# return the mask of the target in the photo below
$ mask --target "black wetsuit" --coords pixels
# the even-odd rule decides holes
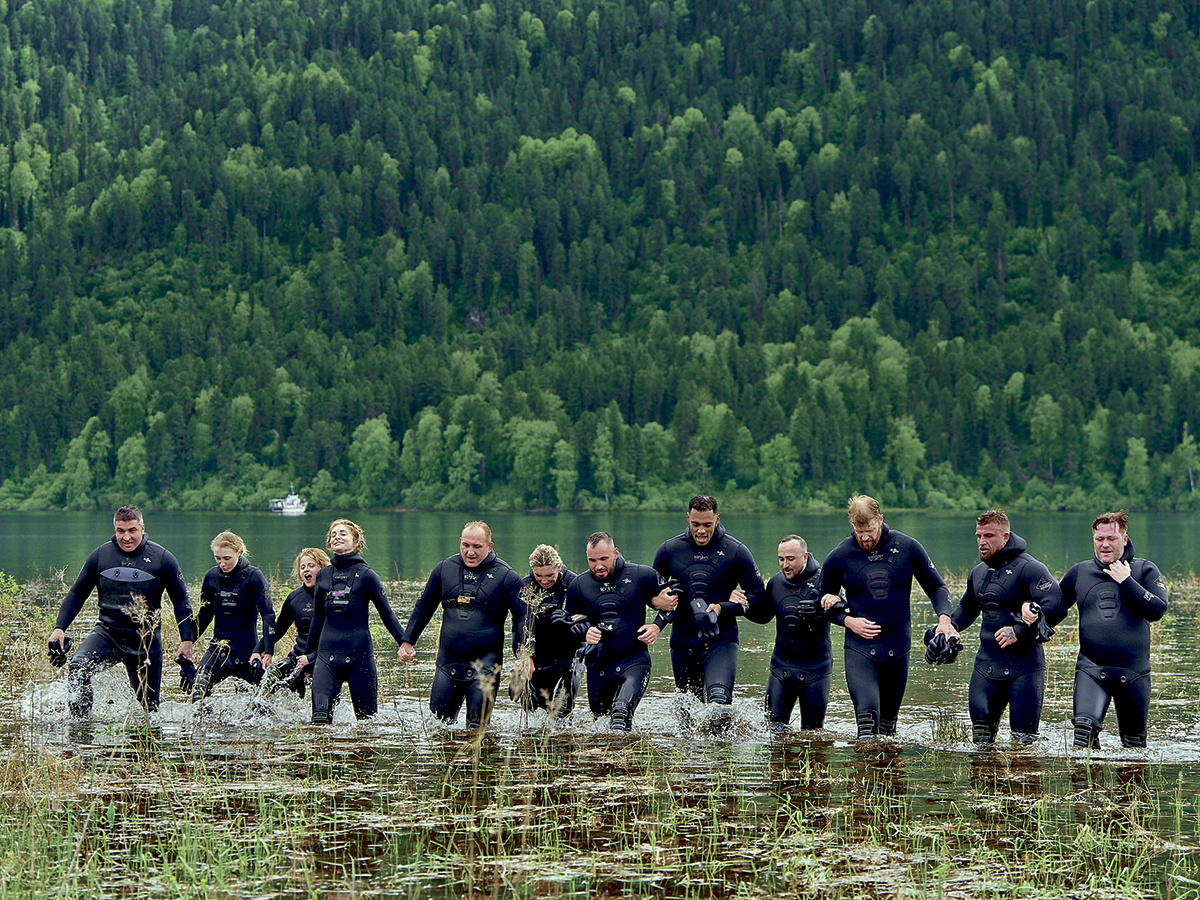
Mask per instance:
[[[558,718],[566,718],[572,710],[578,686],[574,659],[583,639],[560,617],[554,615],[565,609],[567,590],[577,575],[564,567],[553,586],[547,590],[539,586],[531,573],[521,580],[521,590],[528,609],[527,615],[532,622],[532,630],[527,622],[526,634],[532,631],[532,655],[535,668],[522,696],[514,694],[513,698],[528,708],[552,709]]]
[[[1071,605],[1079,604],[1079,648],[1074,683],[1074,741],[1076,746],[1098,746],[1098,734],[1110,702],[1114,703],[1122,746],[1145,747],[1150,694],[1150,623],[1160,619],[1168,607],[1168,593],[1165,581],[1154,563],[1134,556],[1133,542],[1128,540],[1122,558],[1130,566],[1130,576],[1118,585],[1097,558],[1072,566],[1061,581],[1063,600],[1061,606],[1044,611],[1051,625],[1063,620]]]
[[[844,625],[846,615],[869,618],[881,627],[881,633],[871,641],[845,628],[845,671],[848,688],[855,708],[859,738],[894,734],[907,681],[911,636],[910,598],[913,578],[918,581],[939,616],[950,613],[949,592],[921,544],[905,534],[891,530],[884,524],[877,544],[871,551],[862,550],[853,534],[838,545],[824,560],[819,585],[820,594],[836,594],[844,587],[847,612],[834,612],[833,622]]]
[[[89,715],[93,704],[92,677],[101,670],[120,661],[125,665],[130,683],[145,709],[158,709],[162,671],[161,624],[161,599],[165,590],[173,605],[181,641],[194,640],[194,622],[182,573],[174,556],[157,543],[144,539],[132,553],[124,554],[114,538],[92,551],[62,602],[54,627],[65,631],[75,619],[92,590],[98,591],[99,619],[90,635],[80,644],[69,662],[68,693],[71,714],[79,719]]]
[[[222,573],[218,566],[212,566],[203,579],[197,616],[197,637],[202,636],[209,624],[213,622],[213,637],[198,667],[200,673],[195,692],[207,696],[218,683],[228,677],[236,677],[255,685],[261,681],[263,669],[250,663],[249,658],[255,652],[257,619],[262,619],[262,637],[260,642],[268,654],[273,653],[275,620],[268,583],[261,571],[242,557],[228,574]],[[226,654],[218,642],[224,642],[229,646]],[[211,676],[204,676],[207,670],[211,670]],[[208,684],[202,684],[200,679],[206,679]]]
[[[763,593],[763,581],[750,550],[726,533],[724,527],[718,524],[709,542],[702,547],[695,543],[689,531],[663,542],[656,553],[653,566],[664,578],[678,583],[680,588],[679,607],[666,619],[672,623],[670,642],[672,667],[677,690],[688,690],[707,702],[731,704],[738,652],[738,627],[736,618],[746,608],[728,599],[735,588],[741,587],[751,603]],[[716,623],[712,623],[705,611],[708,604],[716,602],[722,606]]]
[[[595,717],[611,713],[611,727],[617,730],[630,730],[634,712],[644,693],[651,672],[651,659],[648,646],[638,638],[638,631],[645,623],[646,610],[664,585],[654,568],[627,562],[618,556],[610,578],[600,582],[590,571],[578,576],[568,589],[565,617],[581,614],[586,618],[575,626],[586,633],[581,623],[600,628],[603,634],[601,642],[585,652],[588,673],[587,690],[590,709]],[[669,622],[666,615],[658,613],[653,622],[661,629]]]
[[[1046,566],[1026,552],[1026,542],[1017,534],[1011,532],[1007,543],[992,558],[977,565],[970,572],[964,594],[951,614],[952,625],[960,631],[981,617],[979,650],[976,656],[969,689],[969,707],[975,743],[989,743],[994,740],[1004,709],[1008,706],[1013,739],[1023,743],[1031,742],[1038,734],[1045,684],[1045,662],[1042,644],[1036,641],[1037,627],[1024,625],[1021,615],[1024,603],[1034,602],[1045,608],[1056,608],[1062,603],[1062,592]],[[1011,625],[1018,641],[1002,649],[994,636],[997,631]]]
[[[399,644],[403,638],[401,625],[386,596],[379,578],[358,553],[345,555],[334,554],[330,565],[319,570],[314,587],[314,612],[304,652],[313,666],[312,686],[312,724],[329,724],[332,720],[332,707],[343,685],[348,686],[355,715],[360,719],[374,715],[378,707],[378,676],[369,624],[369,606],[374,605],[385,627]]]
[[[435,565],[410,617],[403,640],[414,646],[440,604],[443,613],[435,675],[431,689],[430,710],[441,719],[453,723],[465,699],[467,708],[467,727],[477,728],[488,718],[499,687],[503,649],[505,620],[511,612],[513,619],[513,650],[515,654],[524,641],[526,606],[521,594],[521,576],[491,551],[476,569],[468,568],[458,553]]]
[[[287,677],[294,669],[296,660],[302,653],[307,644],[308,636],[315,610],[315,581],[313,588],[301,586],[293,590],[285,600],[276,619],[274,638],[276,645],[294,622],[296,626],[296,639],[286,658],[291,663],[286,665],[277,659],[273,666],[280,677]],[[304,680],[298,680],[291,685],[291,689],[303,697],[305,692]],[[260,640],[254,651],[260,654],[264,653],[264,641]],[[307,671],[312,669],[311,663]]]
[[[764,593],[746,612],[747,619],[764,624],[776,619],[776,634],[766,694],[766,707],[770,723],[786,727],[799,700],[802,729],[819,729],[823,726],[829,699],[833,659],[830,635],[830,615],[822,609],[818,587],[820,564],[810,552],[805,568],[793,582],[781,572],[771,578]]]

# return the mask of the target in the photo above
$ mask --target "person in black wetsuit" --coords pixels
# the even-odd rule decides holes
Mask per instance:
[[[527,710],[548,709],[559,719],[566,719],[572,710],[579,685],[574,660],[582,639],[556,614],[565,609],[566,591],[577,575],[564,567],[558,551],[552,546],[540,543],[529,556],[531,571],[521,582],[522,595],[527,607],[526,637],[530,639],[530,650],[533,662],[532,676],[526,680],[516,676],[510,684],[510,696]]]
[[[255,686],[261,681],[265,665],[269,666],[274,646],[275,619],[269,587],[265,577],[258,568],[249,564],[244,541],[233,532],[226,531],[217,535],[210,544],[217,564],[207,572],[202,582],[197,619],[197,637],[202,636],[209,624],[213,622],[213,637],[198,667],[192,698],[195,702],[207,696],[219,682],[230,677],[236,677]],[[255,655],[256,635],[255,623],[259,617],[262,621],[262,641],[265,649],[255,665],[250,658]]]
[[[784,537],[778,545],[779,572],[770,579],[763,594],[747,608],[746,617],[763,625],[776,619],[776,638],[772,655],[765,704],[769,722],[774,730],[783,731],[789,724],[794,708],[799,701],[802,730],[823,728],[829,698],[833,660],[830,636],[830,614],[821,606],[818,585],[821,565],[808,550],[806,541],[798,535],[791,534]]]
[[[444,560],[433,569],[409,619],[400,649],[400,661],[407,664],[416,658],[414,645],[440,605],[443,609],[436,667],[429,704],[431,711],[443,721],[454,723],[465,699],[467,727],[476,728],[487,723],[499,688],[506,618],[511,613],[513,620],[513,653],[517,654],[525,639],[526,606],[521,594],[521,576],[495,554],[490,527],[479,521],[466,523],[460,535],[459,553]],[[531,659],[518,660],[518,679],[530,677],[534,672]]]
[[[1099,731],[1111,700],[1115,706],[1120,739],[1123,747],[1145,747],[1150,695],[1150,623],[1162,618],[1170,602],[1165,581],[1155,564],[1134,555],[1134,547],[1127,534],[1128,514],[1121,510],[1100,514],[1092,524],[1094,559],[1071,566],[1061,581],[1063,604],[1045,611],[1051,626],[1064,619],[1071,605],[1079,604],[1079,648],[1074,681],[1074,746],[1079,747],[1099,747]]]
[[[66,633],[93,589],[97,591],[99,610],[98,622],[70,659],[68,674],[68,701],[72,717],[80,719],[90,716],[93,700],[92,679],[100,670],[120,662],[125,665],[131,685],[144,708],[153,712],[159,705],[162,668],[161,627],[161,601],[164,590],[172,602],[181,640],[176,656],[191,660],[194,625],[187,589],[175,556],[158,544],[145,538],[144,516],[136,506],[122,506],[114,513],[114,537],[91,553],[62,602],[49,641],[66,650]]]
[[[332,724],[332,709],[343,685],[349,689],[356,719],[372,717],[378,709],[378,675],[369,623],[369,606],[374,605],[385,627],[399,644],[403,638],[402,627],[385,594],[381,580],[360,555],[366,543],[361,527],[347,519],[335,519],[326,535],[332,561],[318,572],[314,587],[314,612],[303,654],[297,658],[297,666],[302,669],[313,664],[311,685],[312,725]]]
[[[315,609],[315,589],[316,577],[319,570],[330,564],[329,556],[321,548],[309,547],[302,550],[295,558],[292,575],[302,583],[287,596],[277,617],[274,634],[276,645],[294,622],[296,629],[296,637],[293,647],[283,659],[276,658],[273,666],[268,662],[263,667],[269,669],[276,685],[284,684],[300,696],[304,696],[307,682],[311,679],[311,672],[296,674],[297,668],[296,661],[305,648]],[[261,639],[251,658],[252,663],[257,657],[261,661],[265,643]]]
[[[739,643],[736,617],[763,593],[763,580],[748,548],[727,534],[721,525],[716,501],[712,496],[700,495],[689,500],[686,531],[662,544],[656,553],[653,566],[663,577],[679,587],[681,608],[674,612],[670,642],[672,667],[677,690],[691,692],[705,702],[728,704],[732,702]]]
[[[1062,591],[1046,566],[1027,553],[1025,540],[1010,531],[1008,516],[1001,510],[993,509],[979,515],[975,532],[980,562],[971,570],[963,596],[951,614],[951,624],[960,631],[982,616],[979,647],[969,685],[969,707],[975,744],[993,743],[1004,711],[1008,706],[1012,739],[1021,744],[1032,743],[1038,735],[1045,683],[1045,658],[1037,622],[1041,614],[1036,608],[1057,608],[1062,602]]]
[[[573,622],[576,630],[584,630],[588,701],[593,716],[609,715],[613,730],[630,731],[634,713],[644,693],[651,672],[651,660],[648,648],[654,644],[669,618],[660,610],[651,624],[645,621],[647,608],[669,609],[677,602],[671,590],[652,567],[625,562],[609,533],[597,532],[588,537],[586,555],[589,571],[578,576],[568,589],[565,618]]]
[[[936,631],[948,638],[958,636],[950,621],[949,592],[921,544],[907,535],[887,529],[877,501],[865,495],[852,496],[847,507],[853,532],[825,558],[819,581],[823,607],[831,611],[841,601],[838,592],[844,588],[846,612],[833,611],[833,621],[845,627],[845,675],[855,710],[859,740],[893,735],[906,686],[911,639],[910,599],[913,579],[917,579],[940,619]]]

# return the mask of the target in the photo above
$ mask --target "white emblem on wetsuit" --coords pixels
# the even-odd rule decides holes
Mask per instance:
[[[622,582],[626,584],[630,584],[631,583],[631,579],[627,577],[622,579]]]
[[[717,551],[717,556],[722,557],[725,555],[724,551]]]
[[[1155,584],[1159,589],[1165,592],[1166,588],[1165,580],[1161,576],[1156,580]]]
[[[1045,576],[1037,583],[1037,590],[1044,591],[1050,590],[1053,586],[1053,580],[1050,578]]]
[[[145,557],[144,556],[143,561],[148,564],[152,562],[152,559],[149,557]]]
[[[492,579],[495,577],[491,572],[487,573],[487,578]]]
[[[898,548],[894,547],[890,548],[889,552],[893,554],[896,554],[900,552]]]
[[[1010,568],[1005,570],[1006,574],[1011,576],[1012,574],[1013,576],[1013,570]]]

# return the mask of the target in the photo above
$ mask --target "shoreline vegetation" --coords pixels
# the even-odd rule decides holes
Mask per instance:
[[[676,509],[697,486],[741,508],[835,508],[859,490],[888,508],[1199,509],[1200,336],[1192,302],[1200,274],[1200,18],[1193,3],[1114,0],[946,4],[940,0],[828,6],[677,0],[642,3],[380,0],[153,4],[56,1],[0,4],[0,464],[0,509],[110,509],[123,503],[182,510],[263,509],[293,483],[317,509]]]
[[[358,724],[345,729],[227,727],[218,719],[165,729],[135,720],[78,732],[18,711],[0,731],[0,897],[98,897],[130,892],[188,897],[306,897],[319,894],[451,897],[592,897],[739,898],[984,897],[1196,898],[1200,840],[1194,763],[1043,755],[1027,750],[964,751],[949,727],[928,746],[841,743],[827,734],[715,739],[696,733],[621,736],[544,726],[519,734]],[[0,705],[15,711],[28,681],[50,678],[43,636],[49,613],[27,601],[32,592],[4,577],[0,589]],[[1200,580],[1178,585],[1173,615],[1193,616],[1200,606]],[[390,584],[389,593],[409,591],[408,584]]]

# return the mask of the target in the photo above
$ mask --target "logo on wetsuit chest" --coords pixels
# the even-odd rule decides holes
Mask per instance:
[[[221,608],[232,609],[236,607],[237,592],[234,590],[218,590],[217,596]]]

